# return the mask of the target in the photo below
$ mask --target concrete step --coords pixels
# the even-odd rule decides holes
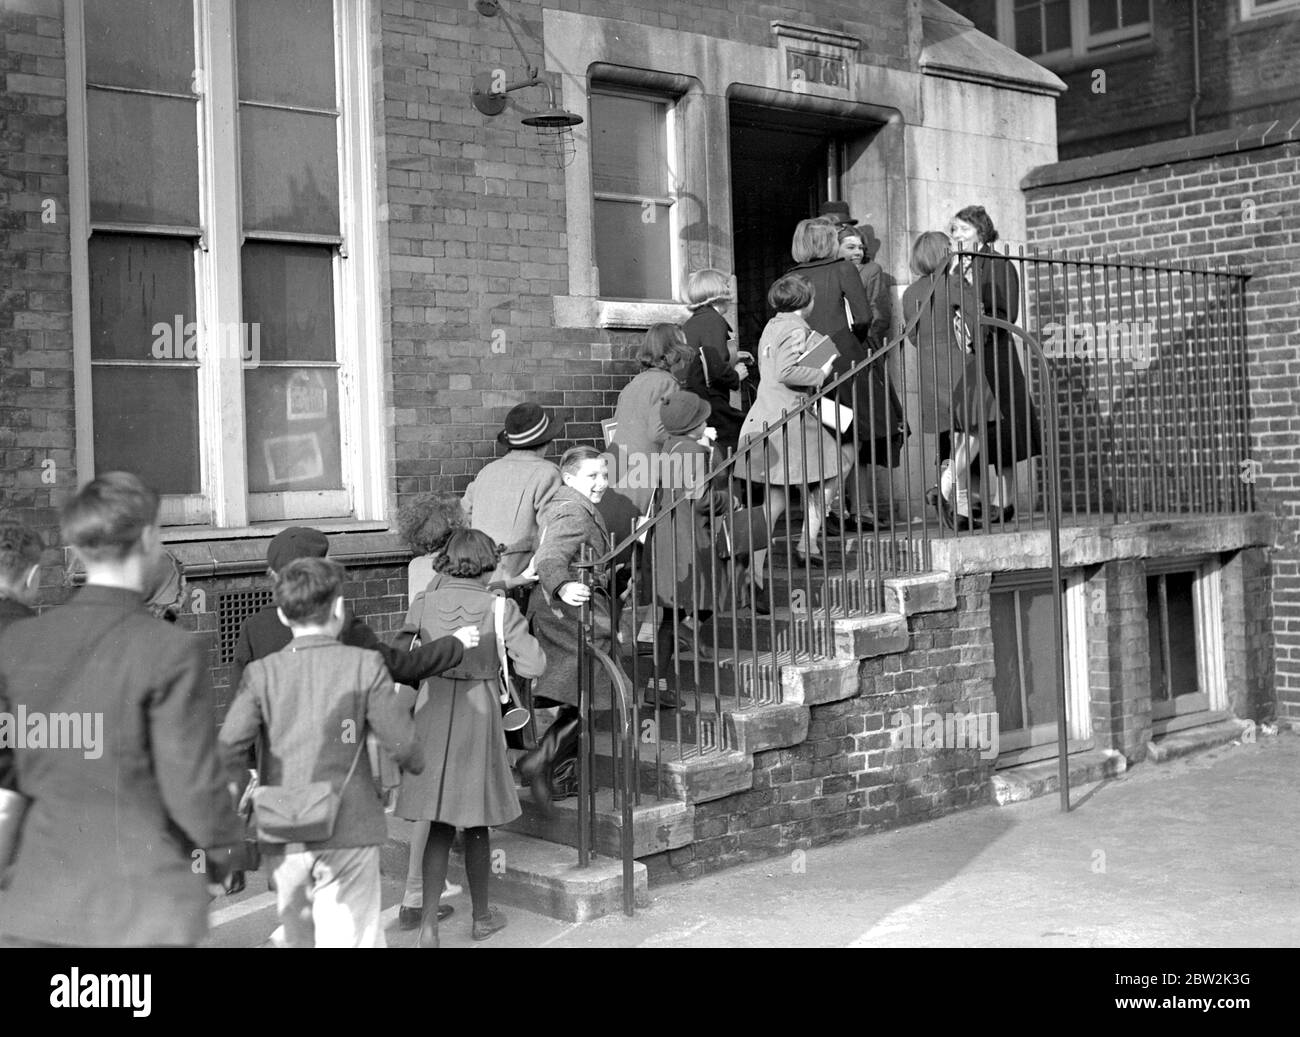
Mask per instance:
[[[833,627],[828,628],[825,615],[819,610],[810,615],[804,612],[796,613],[788,607],[778,607],[774,601],[771,616],[760,616],[753,622],[748,616],[738,617],[735,624],[731,624],[729,615],[720,615],[717,630],[710,623],[701,630],[701,640],[717,654],[739,651],[774,652],[799,655],[828,657],[833,654],[834,636]],[[838,615],[833,610],[832,620]]]
[[[1054,757],[1049,759],[996,771],[991,780],[994,802],[998,805],[1007,805],[1059,792],[1058,760]],[[1114,750],[1090,750],[1069,754],[1067,765],[1071,788],[1084,784],[1095,782],[1124,773],[1128,764],[1122,754]]]
[[[916,575],[891,577],[884,580],[885,610],[904,616],[956,609],[956,579],[946,572],[931,572]]]
[[[694,806],[679,800],[656,800],[645,797],[641,804],[633,806],[633,834],[634,856],[640,858],[688,845],[694,838]],[[503,830],[576,848],[578,844],[578,799],[572,798],[554,802],[548,815],[535,804],[530,790],[522,790],[519,795],[523,816],[503,827]],[[622,811],[614,808],[612,791],[606,788],[597,790],[595,848],[598,853],[616,858],[621,855]]]
[[[1147,759],[1155,763],[1160,763],[1231,743],[1243,738],[1243,732],[1253,728],[1251,722],[1229,719],[1168,734],[1147,743]]]
[[[810,601],[814,610],[820,610],[828,604],[832,610],[839,610],[847,614],[865,614],[875,611],[880,597],[880,580],[851,568],[847,571],[814,569],[796,569],[793,573],[774,568],[771,583],[770,600],[773,604],[790,607],[797,612],[806,609],[806,603]]]
[[[497,830],[492,837],[492,872],[491,895],[494,902],[519,907],[567,922],[584,922],[623,911],[623,886],[622,859],[617,856],[595,856],[586,869],[579,869],[576,850],[567,845],[533,838],[511,831]],[[638,907],[649,907],[648,874],[645,864],[633,861],[634,899]],[[463,862],[453,853],[450,872],[453,881],[465,885]]]
[[[734,793],[751,790],[753,781],[753,758],[750,753],[685,743],[662,737],[657,741],[641,746],[639,780],[642,793],[692,804],[718,799]],[[609,744],[598,738],[595,756],[595,778],[599,786],[610,787],[613,771]],[[659,767],[656,766],[655,748],[659,749]]]

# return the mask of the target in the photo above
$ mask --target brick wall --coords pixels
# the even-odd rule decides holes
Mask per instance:
[[[1150,673],[1146,575],[1141,559],[1127,559],[1106,563],[1087,579],[1088,607],[1086,625],[1091,721],[1095,748],[1117,750],[1131,763],[1144,760],[1150,735]]]
[[[1065,159],[1180,137],[1189,131],[1189,109],[1194,93],[1191,5],[1184,0],[1152,0],[1152,37],[1142,43],[1108,49],[1053,67],[1069,88],[1057,102],[1059,155]],[[1241,22],[1238,2],[1200,3],[1201,100],[1198,107],[1197,132],[1206,133],[1267,120],[1294,118],[1300,105],[1300,12]],[[981,31],[997,37],[994,0],[950,0],[948,5],[972,20]],[[1104,91],[1094,90],[1098,70],[1105,73]]]
[[[1157,262],[1193,262],[1220,269],[1233,264],[1250,272],[1246,295],[1247,360],[1251,435],[1249,453],[1263,465],[1254,488],[1257,507],[1278,516],[1280,534],[1266,562],[1252,568],[1252,579],[1261,579],[1260,567],[1272,569],[1272,631],[1276,641],[1276,683],[1280,717],[1300,719],[1300,448],[1300,413],[1294,405],[1300,391],[1300,365],[1294,345],[1300,338],[1300,282],[1295,278],[1300,247],[1290,230],[1300,217],[1300,136],[1283,126],[1258,126],[1046,166],[1026,178],[1027,223],[1031,243],[1041,248],[1076,250],[1103,256],[1145,255]],[[1128,202],[1136,202],[1122,218],[1100,219]]]
[[[978,749],[910,748],[895,744],[893,718],[900,710],[911,717],[913,705],[941,714],[995,711],[993,650],[989,614],[989,574],[958,578],[956,610],[912,616],[910,649],[862,662],[859,697],[812,707],[807,739],[797,746],[755,754],[753,790],[696,805],[694,844],[645,859],[652,883],[670,875],[690,877],[739,863],[815,846],[842,836],[914,822],[988,801],[993,760],[981,760]]]
[[[0,512],[38,529],[49,544],[58,540],[57,510],[67,489],[76,485],[72,376],[72,328],[63,12],[61,0],[13,0],[0,7],[0,71],[5,87],[0,93],[0,298]],[[57,596],[62,573],[51,550],[41,577],[47,594]]]

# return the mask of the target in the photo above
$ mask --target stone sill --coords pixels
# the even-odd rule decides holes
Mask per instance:
[[[1061,564],[1064,569],[1095,565],[1122,558],[1190,557],[1231,552],[1254,546],[1269,546],[1274,542],[1275,520],[1269,513],[1194,516],[1093,526],[1062,526],[1060,533]],[[962,536],[932,541],[931,548],[934,568],[955,575],[1026,571],[1051,568],[1049,532],[1044,528],[1031,531]]]
[[[206,540],[174,540],[164,533],[164,545],[181,563],[189,580],[260,574],[266,573],[266,555],[271,537],[290,524],[278,523],[264,529],[224,531],[228,536],[218,536],[215,530],[202,534],[213,538]],[[376,524],[374,529],[336,523],[318,523],[314,526],[327,534],[330,545],[328,556],[350,569],[382,565],[407,565],[413,554],[396,532],[388,532],[386,524]],[[76,585],[84,581],[85,571],[69,547],[64,547],[64,585]],[[194,530],[185,530],[185,537],[193,537]]]
[[[1121,63],[1125,61],[1153,56],[1158,52],[1155,42],[1148,37],[1135,41],[1111,45],[1098,50],[1077,55],[1073,54],[1052,60],[1039,61],[1043,66],[1060,75],[1066,75],[1086,69],[1090,70],[1105,65]]]
[[[690,309],[683,304],[670,301],[653,301],[649,302],[609,300],[583,296],[555,296],[553,304],[555,326],[565,328],[597,328],[617,330],[645,330],[657,323],[680,323],[690,316]]]

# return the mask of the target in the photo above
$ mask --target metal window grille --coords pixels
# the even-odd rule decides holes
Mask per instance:
[[[261,609],[274,603],[272,591],[268,589],[251,590],[223,593],[218,596],[218,626],[221,664],[227,664],[233,661],[234,651],[243,622]]]

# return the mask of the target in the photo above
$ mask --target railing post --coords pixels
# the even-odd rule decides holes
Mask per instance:
[[[590,707],[593,676],[590,654],[587,650],[587,641],[590,631],[591,602],[585,602],[581,605],[578,638],[579,715],[578,770],[578,834],[579,868],[589,867],[591,854],[589,794],[592,780],[590,761],[592,747],[589,728]],[[583,585],[591,587],[590,569],[581,568]],[[585,563],[590,560],[588,547],[584,544],[580,550],[580,562]]]

